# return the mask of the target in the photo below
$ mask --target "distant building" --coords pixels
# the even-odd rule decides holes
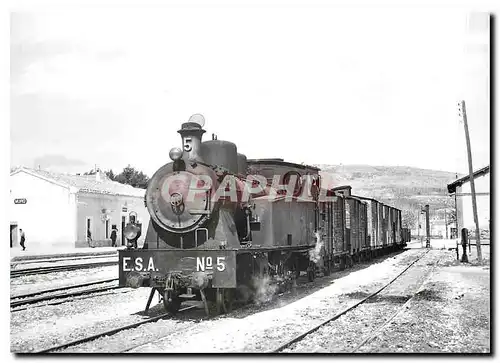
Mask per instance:
[[[432,218],[429,223],[430,227],[430,234],[431,238],[454,238],[455,228],[455,224],[440,218]],[[426,234],[426,226],[425,213],[421,213],[419,216],[419,220],[416,224],[415,228],[411,229],[411,235],[415,238],[425,238]],[[445,224],[448,223],[448,226]]]
[[[475,224],[473,214],[473,210],[470,183],[470,176],[468,175],[455,181],[447,186],[449,193],[455,196],[457,212],[457,216],[458,232],[463,228],[466,228],[473,233],[475,230]],[[489,233],[490,229],[490,165],[478,170],[473,173],[475,187],[479,227],[484,233]]]
[[[454,234],[454,230],[455,226],[452,224],[448,224],[448,226],[445,225],[447,221],[439,219],[435,219],[430,221],[430,234],[432,238],[446,238],[448,235],[448,238],[453,238]],[[425,228],[423,232],[425,233]]]
[[[142,244],[149,221],[149,216],[144,204],[145,190],[112,181],[103,173],[99,172],[94,175],[71,175],[31,169],[21,167],[10,173],[10,231],[11,247],[19,244],[19,228],[26,233],[27,248],[34,247],[88,247],[87,234],[89,230],[94,246],[112,246],[110,237],[113,224],[118,228],[117,246],[124,245],[123,229],[129,219],[129,213],[133,211],[138,214],[138,221],[142,223],[143,231],[138,244]]]

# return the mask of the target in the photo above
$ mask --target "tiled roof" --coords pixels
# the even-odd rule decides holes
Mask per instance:
[[[110,180],[104,173],[100,172],[100,180],[97,180],[96,175],[77,175],[57,173],[51,171],[31,169],[23,167],[21,169],[33,174],[43,177],[68,186],[77,188],[80,192],[100,194],[133,196],[140,197],[144,197],[145,189],[135,188],[129,185],[123,184]],[[16,169],[13,173],[17,173]]]

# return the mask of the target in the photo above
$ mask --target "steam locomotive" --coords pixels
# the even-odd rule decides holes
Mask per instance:
[[[195,113],[180,129],[182,148],[172,148],[169,153],[171,161],[160,168],[150,179],[145,196],[145,204],[151,217],[147,230],[143,247],[138,249],[137,244],[129,243],[127,249],[119,251],[119,285],[125,287],[152,287],[146,311],[156,291],[160,294],[166,310],[175,313],[185,300],[201,300],[208,315],[212,305],[218,313],[230,311],[233,300],[258,299],[264,283],[275,291],[290,289],[303,271],[311,282],[318,273],[327,274],[336,267],[343,268],[357,261],[404,247],[409,239],[409,231],[401,228],[401,211],[372,199],[353,196],[349,186],[332,188],[324,186],[317,167],[286,162],[282,159],[247,159],[245,155],[238,153],[235,143],[216,139],[202,142],[204,117]],[[125,235],[130,242],[142,229],[132,224]]]

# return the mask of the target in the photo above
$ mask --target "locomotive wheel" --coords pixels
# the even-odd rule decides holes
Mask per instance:
[[[299,258],[297,257],[294,264],[293,263],[293,268],[295,275],[295,279],[298,279],[300,276],[300,271],[301,273],[300,266]]]
[[[175,292],[168,290],[166,290],[163,295],[163,301],[165,309],[169,312],[173,314],[177,313],[180,308],[181,302],[181,300]]]
[[[326,261],[325,265],[324,266],[324,276],[328,276],[330,275],[331,267],[331,261]]]
[[[295,269],[295,279],[298,279],[300,276],[300,272],[301,272],[299,268],[297,266]]]
[[[314,271],[308,271],[307,273],[308,281],[310,282],[314,281]]]
[[[216,308],[217,314],[228,313],[230,312],[232,308],[233,296],[232,289],[217,288],[216,295]]]
[[[297,285],[297,272],[296,267],[292,265],[293,266],[285,266],[284,273],[283,272],[284,278],[289,279],[285,287],[285,290],[294,290]],[[298,273],[300,276],[300,271]]]
[[[307,273],[308,281],[311,282],[316,278],[316,264],[312,262],[311,261],[307,269]]]
[[[315,272],[315,265],[312,265],[308,267],[307,272],[308,281],[310,282],[314,281],[316,273]]]

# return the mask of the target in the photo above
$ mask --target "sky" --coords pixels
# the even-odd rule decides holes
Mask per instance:
[[[182,143],[177,130],[192,114],[201,113],[205,116],[206,141],[213,132],[222,140],[232,141],[249,158],[281,158],[291,162],[314,164],[336,164],[397,165],[456,172],[460,175],[468,173],[464,128],[458,114],[457,101],[465,99],[475,170],[490,163],[489,74],[489,31],[487,15],[460,10],[308,7],[292,8],[177,7],[158,9],[145,8],[98,10],[69,9],[50,12],[20,12],[11,14],[10,55],[11,166],[22,165],[72,173],[88,171],[95,166],[120,172],[128,163],[151,176],[162,165],[169,162],[168,151]]]

